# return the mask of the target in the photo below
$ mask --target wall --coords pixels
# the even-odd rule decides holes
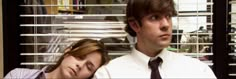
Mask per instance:
[[[0,78],[3,78],[3,41],[2,28],[2,0],[0,0]]]
[[[58,12],[57,11],[57,7],[49,7],[51,6],[47,7],[46,6],[48,14],[57,14]],[[56,1],[58,0],[44,0],[45,5],[56,5],[58,3]]]

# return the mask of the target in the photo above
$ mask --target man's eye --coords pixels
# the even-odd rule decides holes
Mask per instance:
[[[170,15],[167,15],[166,18],[169,19],[173,16]]]
[[[159,20],[160,17],[155,15],[153,16],[151,16],[151,20]]]
[[[152,16],[151,18],[152,20],[156,20],[158,18],[156,16]]]

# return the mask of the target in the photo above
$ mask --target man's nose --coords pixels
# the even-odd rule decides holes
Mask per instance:
[[[170,19],[165,17],[161,19],[160,22],[161,23],[160,30],[165,31],[169,30],[168,29],[171,25]]]

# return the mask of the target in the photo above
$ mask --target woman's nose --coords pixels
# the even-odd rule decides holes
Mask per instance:
[[[79,64],[76,64],[77,69],[80,70],[81,70],[81,68]]]
[[[80,60],[82,61],[77,61],[76,67],[80,69],[79,70],[85,66],[86,62],[86,60]]]

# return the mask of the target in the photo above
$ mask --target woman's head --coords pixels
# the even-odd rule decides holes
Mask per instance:
[[[107,63],[109,60],[108,54],[105,48],[104,44],[96,40],[88,39],[83,39],[73,44],[66,49],[64,54],[62,55],[57,63],[48,70],[48,72],[52,72],[55,70],[59,70],[60,73],[62,77],[69,78],[87,78],[91,77],[96,70],[102,65]]]

